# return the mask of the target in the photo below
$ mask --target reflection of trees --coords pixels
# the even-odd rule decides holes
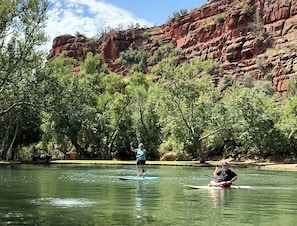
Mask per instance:
[[[227,206],[230,203],[231,199],[231,189],[227,188],[223,189],[209,189],[209,195],[213,200],[213,205],[214,207],[218,207],[222,206],[223,207]]]

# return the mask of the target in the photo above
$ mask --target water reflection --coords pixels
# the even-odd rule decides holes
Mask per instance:
[[[136,206],[136,210],[142,210],[143,199],[144,195],[145,187],[144,183],[141,181],[140,180],[137,184],[136,193],[136,200],[135,198]]]
[[[88,207],[92,205],[96,204],[96,202],[90,201],[86,199],[82,199],[66,198],[41,198],[32,201],[33,204],[41,206],[47,205],[59,207],[63,208],[80,207]]]
[[[118,179],[118,175],[129,175],[134,173],[134,167],[113,166],[109,167],[93,166],[84,167],[83,166],[53,166],[49,168],[41,168],[37,166],[20,166],[14,170],[0,167],[0,178],[3,183],[0,187],[1,195],[0,210],[0,225],[128,225],[144,225],[148,226],[163,225],[189,225],[193,226],[210,225],[246,226],[259,225],[296,225],[297,217],[297,185],[297,172],[271,172],[253,171],[245,169],[238,169],[237,172],[241,175],[239,183],[243,185],[253,185],[247,189],[221,189],[217,190],[201,189],[187,189],[182,186],[185,184],[204,185],[208,182],[204,175],[210,174],[212,170],[203,168],[199,169],[163,167],[153,169],[162,179],[158,181],[122,181]],[[268,176],[270,180],[263,180]]]
[[[231,200],[231,189],[225,188],[227,189],[209,189],[208,192],[209,196],[212,198],[213,206],[214,208],[219,207],[224,207],[229,205]]]

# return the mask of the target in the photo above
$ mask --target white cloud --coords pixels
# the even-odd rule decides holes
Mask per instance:
[[[140,18],[135,18],[132,13],[112,5],[99,0],[90,0],[86,1],[80,0],[66,0],[62,1],[56,0],[49,0],[50,4],[49,10],[47,14],[48,16],[47,26],[44,30],[49,37],[49,42],[44,47],[45,52],[49,52],[54,38],[60,35],[69,34],[73,35],[77,32],[84,34],[88,37],[93,37],[98,35],[102,29],[109,27],[116,28],[120,27],[127,28],[129,25],[138,23],[141,26],[150,26],[153,24]]]

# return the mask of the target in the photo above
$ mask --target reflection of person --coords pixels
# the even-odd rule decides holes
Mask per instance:
[[[144,147],[143,143],[140,143],[138,149],[134,149],[133,145],[134,144],[130,143],[131,151],[135,152],[136,154],[136,165],[137,173],[137,177],[139,177],[141,171],[143,178],[146,174],[145,168],[146,154],[146,149],[144,149]]]
[[[223,162],[222,165],[222,169],[219,169],[219,168],[217,165],[213,173],[214,178],[215,177],[219,177],[220,178],[213,181],[210,182],[209,186],[229,187],[230,187],[233,182],[237,179],[237,174],[231,170],[230,171],[229,166],[227,162]]]
[[[213,200],[213,207],[223,207],[227,205],[228,205],[231,200],[230,191],[230,189],[208,189],[209,194],[210,196]]]
[[[144,189],[144,183],[143,185],[142,181],[139,181],[138,185],[137,183],[136,193],[136,197],[135,202],[136,206],[136,210],[140,210],[141,212],[142,208],[142,203],[143,205],[142,201],[143,202],[145,187]]]

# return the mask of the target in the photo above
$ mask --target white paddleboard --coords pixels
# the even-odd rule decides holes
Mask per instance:
[[[227,187],[223,188],[225,187],[213,186],[201,186],[189,185],[185,185],[183,186],[188,188],[195,189],[231,189],[229,188],[234,189],[248,189],[252,187],[250,186],[238,186],[232,185],[229,187]]]
[[[141,177],[131,176],[122,176],[118,178],[120,179],[118,180],[127,180],[142,181],[153,180],[157,180],[160,178],[158,177],[151,177],[147,176],[143,177],[139,176]]]

